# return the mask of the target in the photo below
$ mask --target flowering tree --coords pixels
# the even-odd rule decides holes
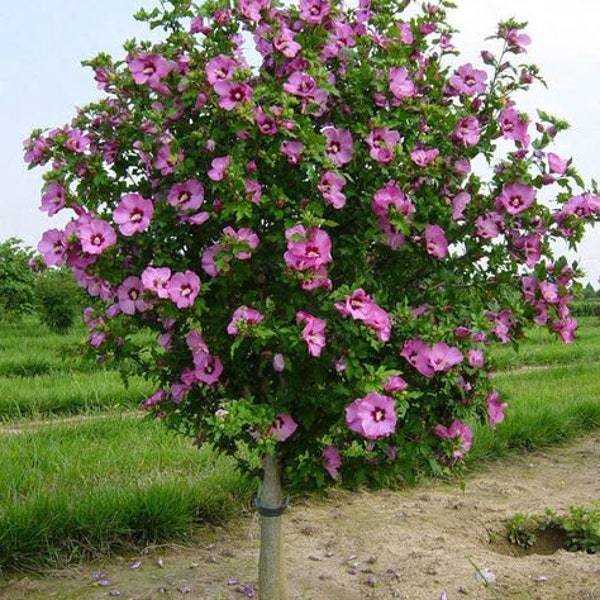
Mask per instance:
[[[438,472],[459,463],[471,447],[473,421],[501,422],[506,405],[493,388],[486,348],[491,341],[517,342],[524,326],[533,322],[552,330],[571,343],[577,322],[568,314],[578,271],[563,258],[553,258],[551,240],[566,239],[572,247],[581,239],[585,222],[599,219],[600,198],[587,190],[570,161],[548,150],[565,123],[540,112],[537,122],[519,110],[512,97],[540,78],[534,65],[518,64],[530,41],[518,22],[501,23],[495,35],[497,52],[483,51],[481,65],[459,62],[447,20],[448,0],[415,8],[409,0],[361,0],[356,10],[328,0],[300,0],[298,6],[282,7],[269,0],[239,0],[235,7],[170,0],[161,8],[136,15],[166,33],[162,43],[128,41],[124,61],[101,54],[89,62],[104,98],[81,109],[68,127],[35,133],[26,142],[25,160],[32,166],[49,163],[41,206],[50,215],[70,209],[74,216],[64,230],[49,229],[37,247],[48,265],[68,265],[81,286],[104,303],[102,311],[86,310],[91,343],[103,356],[113,356],[155,380],[158,389],[143,405],[169,426],[234,456],[245,471],[265,471],[259,508],[264,517],[260,585],[262,598],[284,598],[284,578],[267,572],[278,543],[282,498],[280,472],[290,485],[410,480],[421,470]]]

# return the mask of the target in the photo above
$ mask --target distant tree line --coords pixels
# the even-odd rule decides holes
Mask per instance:
[[[16,238],[10,238],[0,244],[0,320],[4,322],[21,318],[28,315],[37,315],[40,319],[52,332],[65,333],[71,328],[82,311],[86,296],[75,281],[69,269],[65,268],[46,268],[41,261],[36,260],[37,254],[34,250],[26,246],[23,241]]]
[[[594,289],[592,285],[588,282],[586,286],[583,289],[583,299],[586,300],[600,299],[600,288],[597,290]]]

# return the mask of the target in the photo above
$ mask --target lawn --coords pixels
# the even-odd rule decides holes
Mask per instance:
[[[141,378],[132,380],[127,388],[116,373],[81,358],[82,329],[68,336],[45,335],[35,323],[0,327],[0,416],[2,441],[0,457],[0,572],[33,571],[153,542],[190,540],[199,524],[220,522],[249,507],[254,485],[238,473],[231,461],[206,449],[199,450],[186,439],[166,431],[161,423],[144,419],[138,405],[153,389]],[[495,429],[476,427],[474,447],[467,459],[471,469],[516,451],[563,443],[600,426],[600,379],[597,375],[600,358],[600,318],[582,318],[578,341],[567,347],[541,331],[530,331],[518,354],[508,347],[494,348],[494,355],[501,369],[495,376],[496,385],[510,406],[506,420]]]

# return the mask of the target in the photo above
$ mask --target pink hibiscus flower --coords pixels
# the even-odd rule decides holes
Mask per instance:
[[[487,75],[485,71],[474,69],[471,63],[467,63],[458,68],[455,75],[451,77],[449,81],[451,86],[460,94],[464,94],[470,96],[486,92],[486,88],[485,82],[487,78]]]
[[[144,287],[140,278],[136,276],[128,276],[117,289],[118,306],[121,312],[125,314],[132,315],[138,312],[145,312],[150,306],[143,298]]]
[[[494,427],[504,420],[504,412],[508,405],[505,403],[500,402],[500,397],[498,391],[494,390],[487,396],[487,409],[490,427]]]
[[[259,323],[264,319],[264,315],[255,309],[244,305],[242,305],[235,310],[231,320],[227,327],[227,333],[230,335],[238,335],[240,332],[240,324],[245,332],[248,327]]]
[[[223,234],[225,238],[222,244],[227,247],[231,247],[235,257],[241,260],[246,260],[252,257],[252,251],[258,247],[260,241],[258,235],[252,230],[248,228],[242,228],[236,230],[230,226],[228,226],[223,229]]]
[[[402,392],[408,389],[408,384],[402,377],[395,375],[389,375],[384,385],[384,391],[388,393],[397,393]]]
[[[519,214],[532,206],[535,200],[535,190],[532,186],[520,183],[512,183],[508,184],[504,184],[499,199],[502,204],[508,213],[513,216]]]
[[[336,446],[328,446],[322,450],[322,459],[323,465],[329,474],[335,481],[339,476],[339,469],[342,463],[342,459],[339,450]]]
[[[413,82],[408,78],[408,70],[404,67],[391,67],[389,75],[389,89],[397,100],[401,100],[404,98],[415,96],[416,92],[416,88]]]
[[[201,262],[202,269],[211,277],[215,277],[220,274],[215,256],[222,248],[221,244],[215,243],[205,249],[202,255]]]
[[[223,180],[225,177],[231,161],[231,157],[227,154],[226,156],[218,157],[211,161],[211,168],[207,174],[209,178],[213,181],[217,182]]]
[[[346,202],[346,198],[341,189],[345,186],[346,182],[344,177],[332,171],[326,171],[321,177],[317,186],[327,203],[336,209],[342,208]]]
[[[294,71],[283,86],[284,91],[290,94],[301,97],[310,97],[316,92],[316,82],[311,76],[304,72],[298,71]]]
[[[328,234],[324,231],[316,227],[312,227],[307,230],[303,225],[299,224],[285,231],[285,235],[287,242],[287,250],[284,254],[284,259],[287,265],[291,268],[298,271],[304,271],[311,269],[316,271],[328,264],[332,261],[331,250],[331,241]]]
[[[44,232],[40,241],[37,246],[37,249],[40,253],[44,261],[47,266],[60,266],[64,264],[65,259],[68,248],[68,243],[66,235],[63,231],[56,229],[52,229]]]
[[[241,82],[225,81],[220,81],[214,84],[214,88],[219,96],[219,106],[225,110],[228,111],[234,110],[239,104],[249,102],[253,92],[253,89],[248,85]]]
[[[300,8],[300,18],[306,22],[313,24],[320,24],[330,12],[330,3],[326,0],[300,0],[299,6]]]
[[[409,339],[411,340],[406,340],[400,353],[401,356],[418,371],[427,378],[433,377],[435,373],[428,359],[428,353],[429,347],[424,341],[417,339]]]
[[[552,323],[552,327],[559,335],[561,339],[565,344],[572,344],[575,338],[575,334],[578,324],[577,320],[572,317],[566,317],[561,320]]]
[[[441,259],[446,257],[448,254],[448,243],[443,229],[437,225],[426,225],[424,234],[426,245],[426,250],[429,255],[435,258]]]
[[[327,141],[326,150],[329,158],[336,167],[340,167],[351,161],[354,152],[352,135],[348,130],[333,128],[335,127],[328,127],[323,131]]]
[[[375,129],[368,134],[365,139],[370,148],[370,156],[377,161],[384,164],[388,164],[392,162],[394,158],[394,149],[400,141],[400,135],[398,131],[389,129],[385,127]]]
[[[367,439],[376,439],[389,436],[395,431],[397,420],[395,412],[395,400],[387,396],[375,392],[371,392],[363,398],[356,399],[351,404],[346,407],[346,422],[349,428]]]
[[[505,139],[512,139],[526,149],[529,144],[530,140],[528,133],[529,122],[526,115],[519,112],[515,109],[511,107],[504,110],[500,115],[500,125],[502,129],[502,134]]]
[[[470,367],[477,368],[482,368],[484,365],[484,353],[479,349],[470,349],[468,353],[468,363]]]
[[[214,57],[207,62],[205,70],[208,82],[213,85],[220,81],[227,81],[232,79],[239,64],[232,57],[221,54]]]
[[[471,449],[473,436],[471,427],[468,425],[458,420],[456,420],[448,427],[441,425],[436,425],[433,429],[434,434],[443,439],[452,440],[456,440],[457,446],[453,453],[454,458],[458,460],[462,459],[465,453]]]
[[[358,288],[342,302],[336,302],[333,307],[344,317],[351,316],[353,319],[363,321],[366,326],[374,330],[379,340],[383,342],[389,341],[391,334],[391,319],[388,313],[374,302],[370,296],[361,288]]]
[[[280,145],[280,150],[286,157],[288,162],[292,165],[298,165],[301,161],[302,154],[304,149],[304,144],[301,142],[288,140],[284,140]]]
[[[185,273],[177,272],[173,274],[169,282],[168,289],[168,297],[180,309],[192,306],[200,290],[201,283],[197,274],[190,270],[186,270]]]
[[[277,442],[281,442],[285,441],[293,435],[297,429],[298,425],[290,415],[286,413],[279,413],[276,417],[270,430]]]
[[[42,194],[40,210],[47,212],[49,216],[53,216],[65,207],[65,191],[63,186],[55,182],[50,182],[44,189],[44,193]]]
[[[207,385],[213,385],[217,383],[223,371],[223,367],[221,359],[217,356],[206,353],[194,355],[194,362],[195,368],[193,373],[198,381]]]
[[[410,157],[417,166],[424,167],[436,159],[439,154],[439,150],[437,148],[429,149],[421,148],[417,148],[410,153]]]
[[[549,166],[550,172],[562,175],[566,173],[568,166],[568,159],[561,159],[556,153],[549,152],[547,156],[548,166]]]
[[[146,83],[153,89],[162,93],[168,93],[168,88],[160,81],[171,72],[172,68],[170,62],[160,55],[154,54],[141,54],[127,61],[129,69],[135,82],[140,85]]]
[[[108,248],[114,245],[117,240],[117,236],[114,230],[106,221],[99,219],[91,218],[90,220],[81,224],[76,230],[76,234],[80,241],[82,250],[91,255],[98,255]]]
[[[204,203],[204,188],[201,182],[195,179],[190,179],[184,182],[175,184],[169,191],[167,198],[169,204],[179,210],[187,211],[190,210],[196,210]]]
[[[142,272],[141,279],[142,283],[145,289],[155,294],[160,298],[165,299],[169,297],[169,283],[171,276],[171,270],[166,267],[148,267]]]
[[[305,324],[302,332],[302,336],[307,345],[308,353],[314,357],[319,357],[326,344],[325,330],[327,325],[326,321],[303,311],[298,311],[296,315],[296,324]]]
[[[464,212],[467,206],[471,200],[471,195],[465,191],[459,193],[453,198],[451,202],[452,208],[452,216],[453,220],[458,221],[463,220]]]
[[[452,137],[453,141],[462,146],[469,147],[476,145],[480,138],[480,125],[478,119],[472,115],[459,121],[453,133]]]
[[[113,219],[119,226],[119,231],[125,236],[130,236],[144,231],[149,227],[154,211],[154,206],[151,200],[146,199],[137,193],[130,193],[123,196],[121,200],[113,212]]]
[[[428,361],[434,372],[443,372],[447,371],[456,365],[462,362],[464,357],[458,348],[450,346],[443,342],[439,342],[432,345],[428,352]]]
[[[294,34],[291,30],[283,26],[282,28],[273,41],[273,47],[288,58],[294,58],[303,47],[295,41]]]
[[[154,167],[159,170],[162,175],[168,175],[174,172],[176,166],[183,162],[184,158],[184,154],[182,150],[178,150],[172,147],[171,144],[164,144],[158,151]]]

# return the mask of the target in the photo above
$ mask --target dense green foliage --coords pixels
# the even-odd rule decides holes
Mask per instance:
[[[75,282],[70,271],[63,269],[45,269],[36,275],[34,292],[37,311],[43,324],[47,326],[50,331],[58,333],[65,333],[69,331],[82,314],[85,299],[83,291]]]
[[[260,473],[265,455],[278,455],[288,482],[296,487],[332,484],[340,478],[353,486],[412,479],[424,468],[436,473],[456,466],[471,448],[473,422],[500,423],[506,406],[493,386],[487,349],[493,340],[518,343],[521,331],[534,321],[571,343],[576,325],[568,309],[578,290],[578,265],[554,251],[558,239],[575,249],[588,224],[600,219],[600,197],[581,179],[571,158],[556,155],[555,138],[569,124],[542,111],[530,116],[519,109],[515,99],[542,79],[536,66],[527,61],[525,24],[510,20],[500,23],[477,58],[463,57],[454,45],[450,0],[430,4],[399,0],[351,3],[307,0],[285,4],[267,0],[243,0],[232,4],[170,0],[136,15],[158,34],[150,41],[129,40],[122,58],[102,53],[86,62],[103,92],[99,100],[82,107],[65,126],[33,132],[24,149],[29,166],[53,165],[45,173],[41,207],[51,216],[72,210],[65,228],[45,231],[38,248],[48,266],[65,266],[98,303],[96,313],[86,313],[91,343],[103,358],[112,357],[156,383],[145,406],[169,426],[236,457],[243,470]]]

